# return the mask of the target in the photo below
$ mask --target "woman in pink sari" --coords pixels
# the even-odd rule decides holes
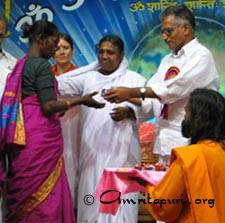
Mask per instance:
[[[8,76],[7,84],[0,107],[0,133],[1,151],[8,153],[8,171],[6,179],[6,202],[7,210],[5,223],[71,223],[75,222],[73,207],[63,160],[63,142],[58,112],[63,112],[76,105],[84,104],[85,105],[100,108],[104,106],[91,98],[95,93],[81,97],[71,98],[67,100],[57,100],[56,92],[57,86],[48,59],[53,55],[59,39],[59,34],[56,26],[49,22],[40,20],[24,30],[24,37],[28,37],[30,43],[30,47],[27,56],[18,61],[12,73]],[[4,180],[3,170],[1,170],[1,179]]]

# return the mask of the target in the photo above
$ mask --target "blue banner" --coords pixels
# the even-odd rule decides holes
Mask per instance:
[[[55,23],[62,32],[66,32],[73,38],[75,45],[75,50],[73,58],[73,63],[79,66],[88,64],[96,59],[96,51],[95,46],[102,37],[107,34],[118,34],[125,42],[126,55],[129,61],[130,68],[140,73],[148,78],[155,72],[163,56],[169,52],[168,46],[163,41],[160,35],[160,23],[159,16],[162,10],[169,6],[184,3],[196,14],[197,28],[196,35],[200,41],[210,49],[213,53],[221,79],[221,86],[220,91],[225,95],[225,19],[225,0],[187,0],[183,1],[163,0],[156,0],[152,1],[146,0],[139,1],[129,0],[57,0],[59,1],[47,0],[32,1],[26,0],[5,0],[3,5],[0,5],[1,9],[5,9],[5,13],[9,21],[9,28],[8,38],[5,42],[5,48],[16,57],[19,58],[27,51],[27,40],[21,37],[21,31],[23,26],[27,23],[32,24],[35,20],[44,19]]]

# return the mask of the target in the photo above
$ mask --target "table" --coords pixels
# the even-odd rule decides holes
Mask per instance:
[[[165,171],[141,170],[134,168],[106,168],[103,172],[96,190],[96,199],[100,202],[100,206],[99,211],[102,213],[115,215],[118,209],[120,204],[123,200],[124,195],[133,192],[145,192],[145,187],[141,185],[137,182],[130,179],[130,177],[138,177],[146,181],[152,185],[157,185],[166,173]],[[137,202],[139,201],[134,201]]]

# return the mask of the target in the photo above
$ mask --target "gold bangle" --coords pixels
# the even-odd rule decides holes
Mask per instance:
[[[64,101],[66,102],[67,108],[68,109],[70,109],[72,106],[71,102],[68,100]]]

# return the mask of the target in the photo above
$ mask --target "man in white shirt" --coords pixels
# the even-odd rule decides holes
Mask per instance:
[[[193,13],[184,5],[172,6],[165,9],[161,16],[162,24],[161,29],[162,37],[172,51],[172,52],[164,57],[157,71],[149,81],[146,87],[140,88],[127,88],[121,87],[115,88],[105,94],[105,99],[111,102],[119,103],[130,99],[131,98],[140,97],[144,100],[142,104],[142,110],[144,114],[152,114],[156,117],[158,125],[158,130],[154,148],[154,153],[159,154],[159,160],[164,163],[169,163],[171,149],[175,147],[187,144],[188,142],[181,134],[181,122],[184,117],[184,106],[186,103],[190,93],[196,88],[203,87],[218,90],[219,86],[219,78],[211,52],[201,44],[198,41],[194,36],[195,26],[195,19]]]
[[[8,53],[2,49],[2,45],[5,35],[5,34],[7,30],[7,24],[6,20],[4,16],[0,14],[0,69],[1,67],[0,76],[0,99],[2,98],[2,94],[4,90],[6,80],[7,76],[12,70],[16,62],[16,59]]]
[[[16,62],[16,59],[2,49],[2,45],[7,29],[7,23],[5,18],[0,12],[0,70],[0,101],[4,90],[7,77],[7,76],[12,70]],[[2,199],[0,194],[0,222],[2,222]],[[0,193],[1,195],[1,191]]]

